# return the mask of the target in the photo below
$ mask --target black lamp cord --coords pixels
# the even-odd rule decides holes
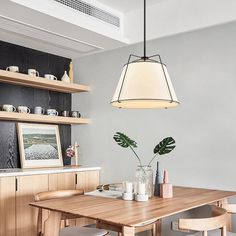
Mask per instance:
[[[146,54],[146,0],[144,0],[144,60],[146,60],[147,59]]]

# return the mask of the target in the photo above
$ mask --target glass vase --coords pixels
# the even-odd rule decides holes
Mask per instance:
[[[139,193],[139,186],[143,186],[145,183],[145,195],[146,193],[149,197],[149,198],[153,197],[153,171],[151,167],[152,166],[138,166],[136,170],[136,180],[137,188],[136,192]]]

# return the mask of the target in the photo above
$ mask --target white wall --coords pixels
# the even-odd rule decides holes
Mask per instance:
[[[128,150],[124,150],[113,141],[113,134],[117,131],[124,132],[137,141],[139,146],[138,151],[145,162],[151,158],[153,147],[164,137],[171,136],[176,139],[177,147],[172,153],[160,158],[162,169],[168,169],[170,173],[170,179],[173,184],[221,189],[236,190],[235,178],[236,154],[235,145],[236,137],[236,32],[236,23],[229,24],[157,40],[148,43],[150,55],[159,51],[167,65],[178,97],[181,102],[180,106],[174,109],[166,110],[125,110],[112,108],[109,103],[112,97],[120,75],[122,66],[127,60],[129,53],[135,53],[140,54],[142,51],[141,44],[82,58],[74,62],[77,76],[76,82],[90,84],[92,88],[91,93],[73,95],[73,109],[79,109],[84,117],[91,117],[93,124],[74,127],[72,137],[80,142],[80,161],[83,165],[102,166],[102,174],[101,179],[103,183],[119,181],[133,178],[137,163],[132,153]]]

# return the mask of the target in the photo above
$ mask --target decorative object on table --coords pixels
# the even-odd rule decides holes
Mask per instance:
[[[156,167],[156,174],[155,179],[154,192],[154,196],[160,196],[160,185],[161,181],[160,180],[159,167],[159,163],[157,160]]]
[[[19,71],[19,67],[17,66],[10,66],[6,68],[6,71],[14,72],[18,73]]]
[[[70,83],[70,78],[67,73],[67,71],[65,71],[63,77],[62,75],[61,81],[68,83]]]
[[[104,184],[97,186],[97,190],[102,191],[108,190],[111,191],[117,191],[121,192],[124,191],[125,187],[124,181],[123,183],[116,183]]]
[[[153,182],[151,164],[157,156],[158,155],[163,155],[168,153],[172,151],[175,147],[175,141],[172,137],[168,137],[164,139],[158,144],[155,147],[153,151],[154,155],[147,165],[143,165],[140,158],[136,152],[135,152],[134,148],[137,148],[137,143],[126,135],[120,132],[116,132],[116,133],[113,137],[113,138],[117,143],[119,145],[124,148],[130,148],[138,160],[139,164],[136,175],[136,181],[138,185],[139,181],[141,183],[145,183],[146,188],[146,192],[147,192],[149,197],[153,197]]]
[[[16,109],[13,105],[9,104],[5,104],[2,106],[2,110],[8,112],[15,112],[16,110]]]
[[[55,109],[47,109],[47,115],[52,116],[58,116],[58,111]]]
[[[131,54],[129,57],[128,62],[124,65],[123,70],[112,100],[111,102],[112,106],[120,108],[168,108],[177,106],[179,103],[177,98],[167,70],[166,65],[162,61],[160,55],[147,56],[146,53],[146,0],[144,0],[144,53],[142,57],[135,55]]]
[[[70,115],[70,111],[67,111],[65,110],[61,112],[61,115],[64,117],[69,117]]]
[[[45,73],[44,78],[51,80],[57,80],[57,77],[51,74],[46,74]]]
[[[71,111],[71,117],[78,118],[82,117],[81,116],[80,112],[78,111]]]
[[[69,146],[66,150],[66,156],[71,158],[75,158],[75,165],[77,166],[79,165],[78,158],[78,151],[79,145],[76,141],[74,144],[74,145]]]
[[[140,183],[145,184],[143,185],[145,188],[145,194],[143,192],[142,195],[145,195],[147,193],[147,195],[151,198],[153,195],[153,171],[151,167],[152,166],[141,165],[137,167],[135,177],[137,184],[137,194],[139,190]]]
[[[69,74],[70,82],[73,83],[74,81],[74,76],[73,69],[73,65],[72,60],[69,65]]]
[[[32,111],[26,106],[18,106],[17,110],[18,110],[19,113],[29,113]]]
[[[50,167],[58,167],[63,166],[59,130],[57,125],[34,124],[22,123],[18,123],[18,138],[20,154],[21,162],[21,168],[29,168]]]
[[[160,184],[160,197],[165,198],[172,198],[173,196],[173,188],[172,184],[169,183],[169,180],[168,173],[165,169],[164,174],[163,182],[164,183]]]
[[[28,75],[32,76],[39,77],[39,72],[35,69],[28,69]]]
[[[135,200],[138,201],[148,201],[149,197],[148,190],[146,187],[146,182],[138,182],[137,189],[137,193],[135,195]]]
[[[34,109],[34,114],[36,114],[43,115],[44,113],[44,109],[42,107],[38,106],[37,105]]]
[[[122,194],[122,198],[123,200],[127,200],[129,201],[134,199],[133,183],[131,182],[126,181],[124,184],[124,192]]]

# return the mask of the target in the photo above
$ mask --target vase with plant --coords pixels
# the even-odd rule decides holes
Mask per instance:
[[[137,183],[145,183],[146,189],[147,194],[151,197],[153,196],[153,173],[151,167],[152,162],[153,162],[158,155],[163,155],[171,152],[175,147],[175,140],[171,137],[167,137],[165,138],[155,146],[153,151],[154,155],[148,163],[148,164],[143,165],[141,159],[135,150],[138,146],[137,147],[137,142],[133,140],[123,133],[117,131],[113,137],[113,138],[116,142],[119,145],[124,148],[129,148],[134,154],[138,161],[138,167],[136,171],[136,179]],[[158,161],[157,164],[157,171],[155,187],[155,196],[159,195],[159,170]]]

